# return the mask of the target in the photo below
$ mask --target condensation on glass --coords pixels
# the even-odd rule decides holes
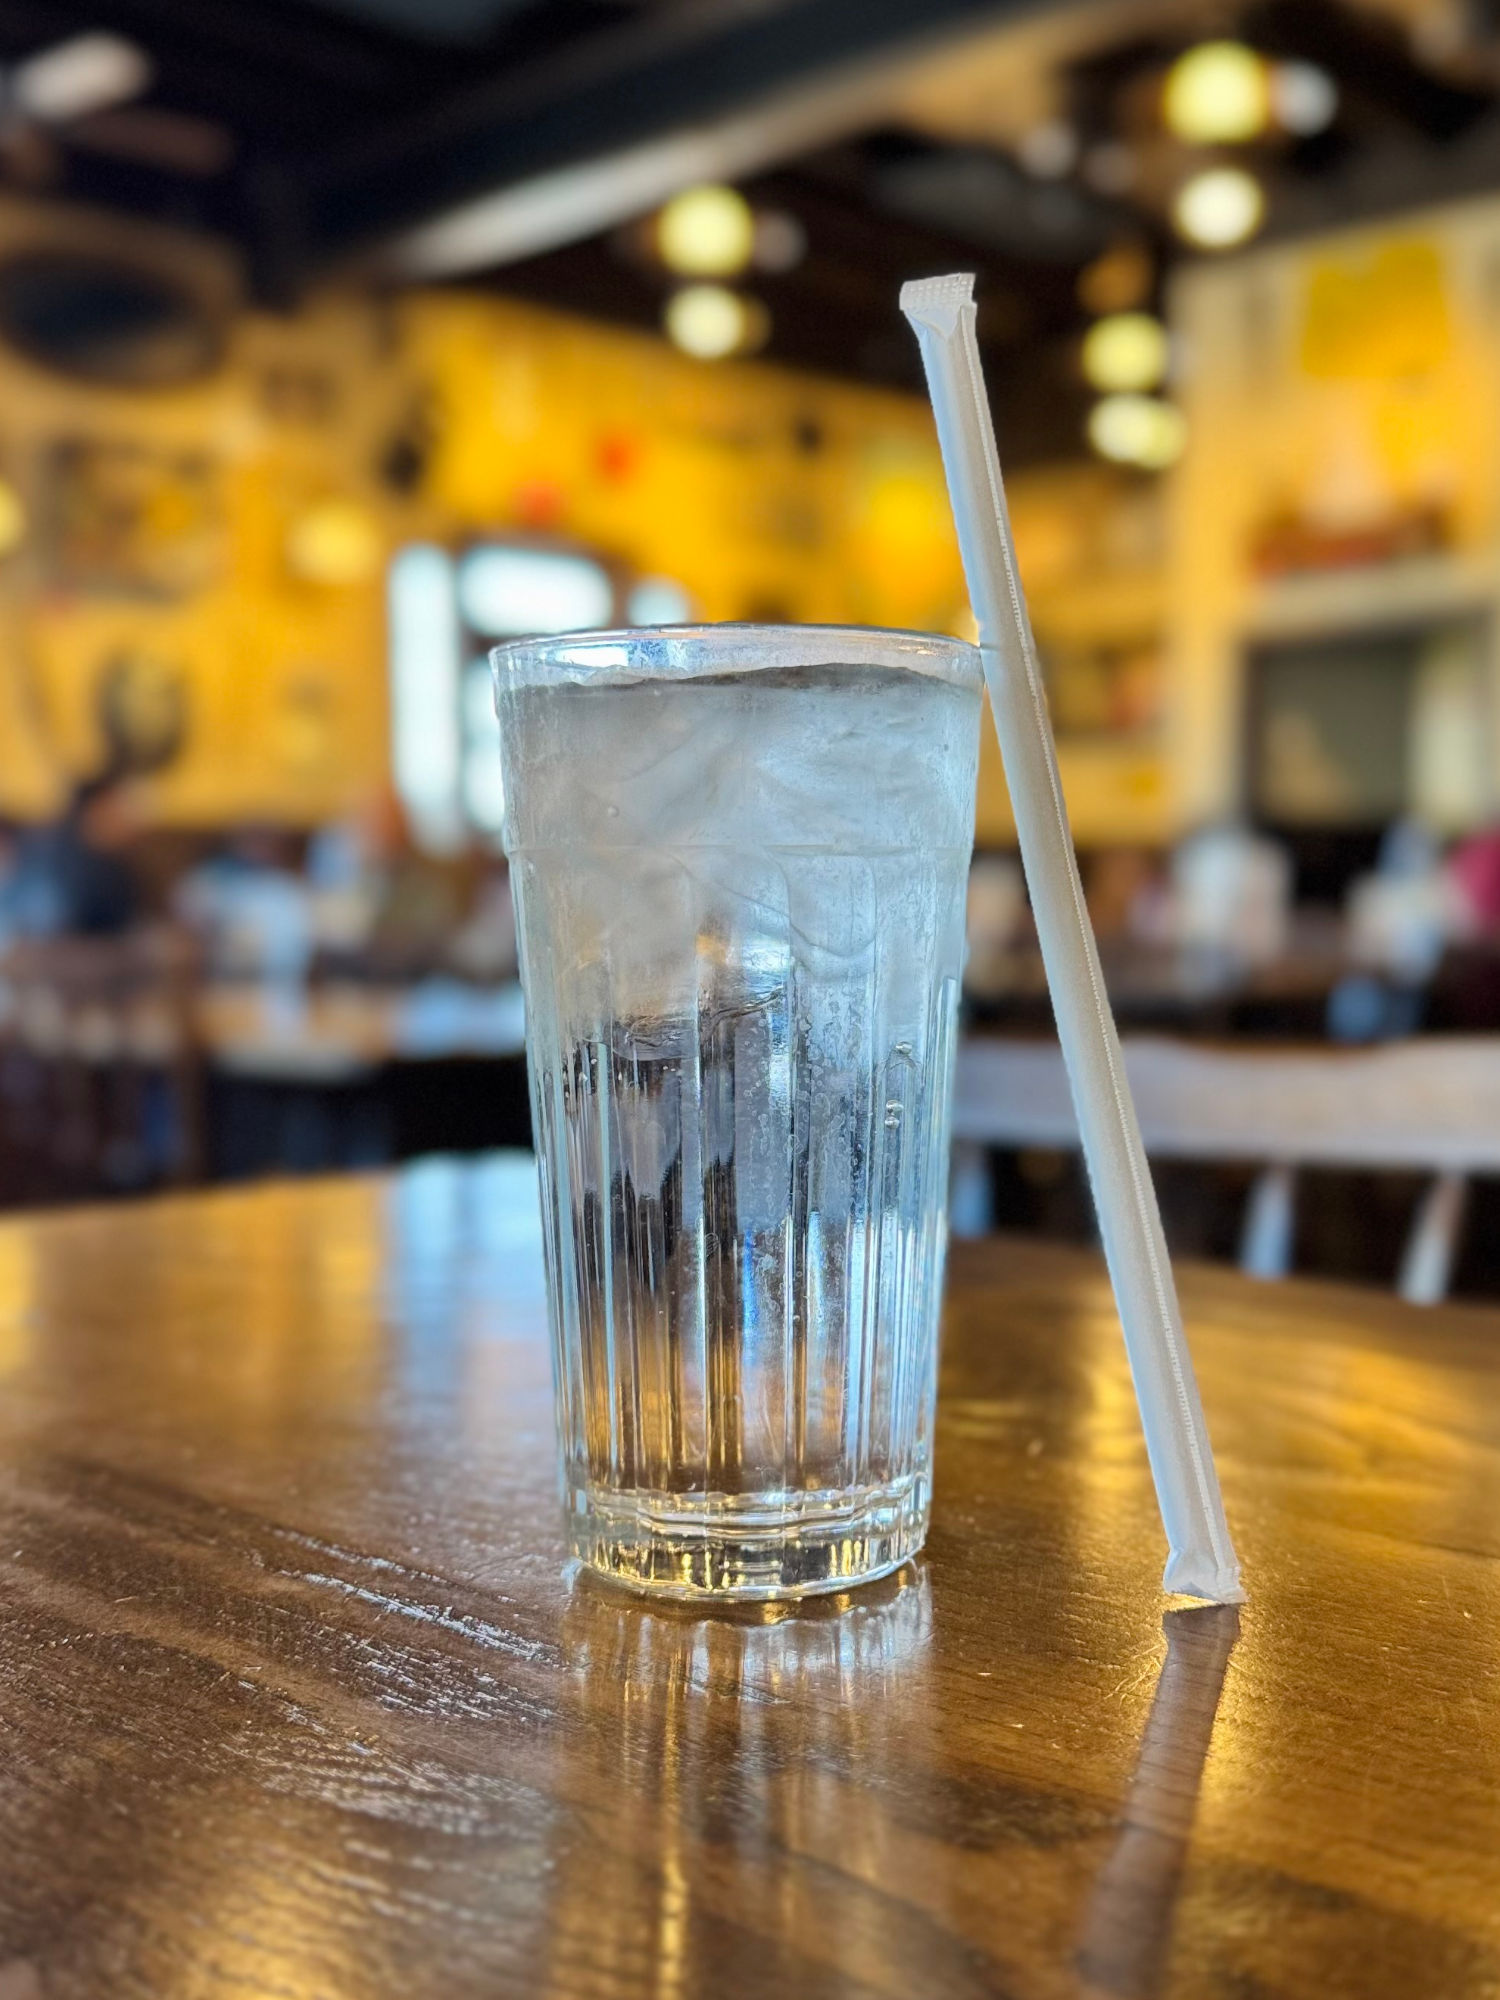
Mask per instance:
[[[927,1527],[954,1039],[973,825],[981,678],[975,651],[946,638],[858,629],[727,626],[575,635],[497,648],[495,666],[511,865],[519,920],[567,1518],[574,1553],[604,1573],[658,1590],[754,1597],[836,1588],[890,1571],[919,1547]]]

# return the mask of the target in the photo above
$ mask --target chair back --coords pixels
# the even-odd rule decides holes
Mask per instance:
[[[1253,1162],[1261,1167],[1248,1204],[1241,1244],[1241,1267],[1258,1276],[1281,1276],[1290,1268],[1297,1172],[1308,1167],[1416,1170],[1431,1176],[1403,1257],[1398,1287],[1406,1298],[1431,1303],[1445,1295],[1458,1245],[1469,1175],[1500,1172],[1500,1037],[1433,1037],[1360,1050],[1220,1048],[1153,1037],[1126,1037],[1125,1064],[1147,1153],[1161,1158]],[[1052,1043],[973,1037],[959,1049],[953,1133],[960,1146],[1073,1147],[1079,1141],[1061,1051]],[[960,1157],[960,1171],[973,1174],[973,1151]]]

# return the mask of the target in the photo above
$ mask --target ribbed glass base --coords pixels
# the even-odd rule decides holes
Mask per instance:
[[[889,1574],[921,1549],[928,1525],[930,1493],[924,1473],[885,1486],[845,1491],[802,1492],[754,1496],[705,1496],[575,1489],[570,1497],[568,1527],[573,1554],[598,1574],[652,1593],[676,1597],[746,1600],[790,1598],[848,1588]]]

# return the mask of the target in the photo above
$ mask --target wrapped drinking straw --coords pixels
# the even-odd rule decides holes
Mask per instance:
[[[899,299],[920,343],[1035,920],[1169,1548],[1164,1588],[1213,1601],[1241,1602],[1243,1595],[1159,1216],[1084,899],[1065,809],[1035,645],[1020,585],[976,340],[972,273],[906,283]]]

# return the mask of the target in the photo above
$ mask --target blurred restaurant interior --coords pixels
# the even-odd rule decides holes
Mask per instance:
[[[973,632],[917,353],[895,304],[904,277],[974,268],[984,357],[1073,827],[1175,1251],[1403,1289],[1410,1298],[1500,1297],[1500,1144],[1486,1043],[1500,1022],[1500,10],[1480,0],[1081,0],[1076,4],[549,0],[16,0],[0,22],[0,1204],[33,1205],[527,1143],[529,1111],[486,647],[516,633],[707,619],[842,622]],[[994,741],[985,729],[972,886],[952,1224],[1089,1239],[1089,1197],[1046,1055],[1050,1013]]]

